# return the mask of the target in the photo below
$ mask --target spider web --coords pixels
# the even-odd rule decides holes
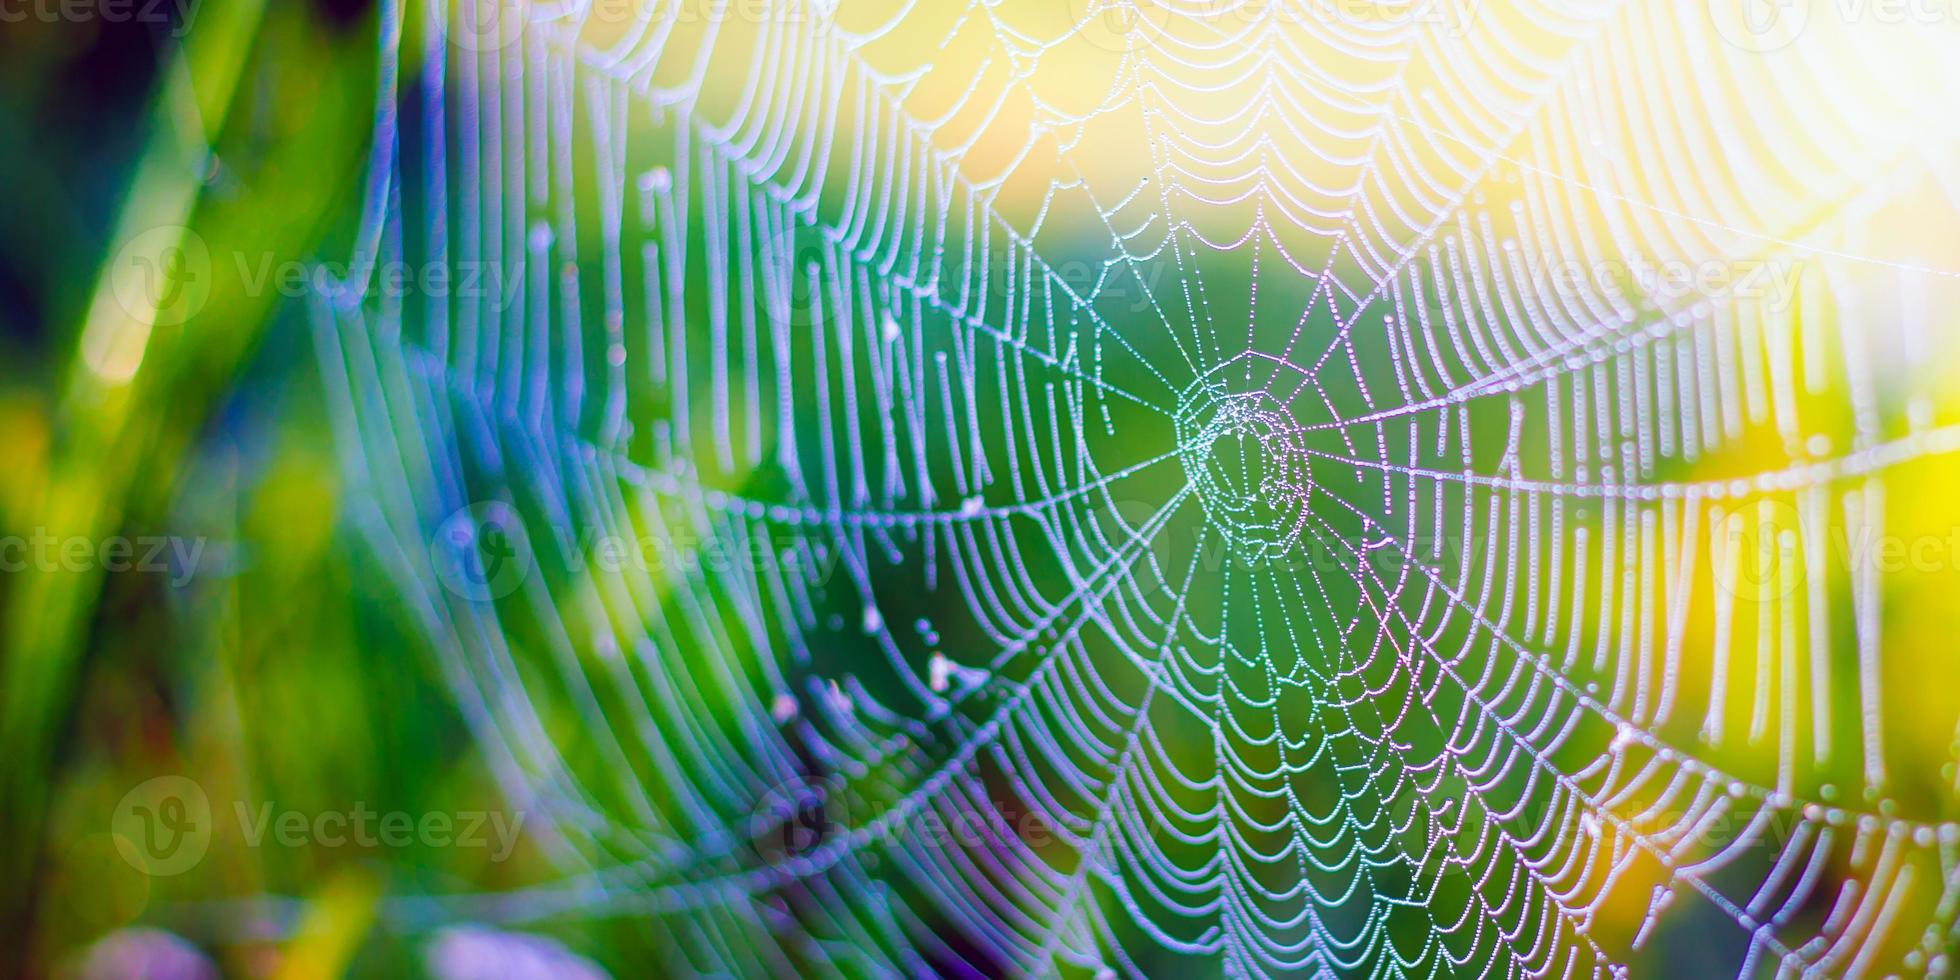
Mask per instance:
[[[1935,642],[1952,572],[1890,562],[1882,542],[1942,540],[1951,516],[1912,490],[1955,478],[1960,412],[1942,393],[1937,312],[1955,277],[1935,264],[1956,237],[1949,29],[1811,28],[1777,51],[1739,48],[1721,10],[1687,4],[1431,2],[524,4],[463,0],[383,11],[382,74],[364,235],[345,285],[314,298],[315,337],[359,526],[418,616],[508,795],[537,819],[563,880],[503,895],[396,900],[398,918],[641,916],[681,973],[1618,974],[1685,955],[1740,975],[1947,972],[1960,899],[1955,654]],[[399,269],[445,271],[440,289],[388,289]]]

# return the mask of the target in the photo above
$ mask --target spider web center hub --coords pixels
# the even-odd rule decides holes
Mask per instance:
[[[1267,391],[1233,392],[1202,381],[1188,390],[1181,400],[1175,421],[1179,456],[1209,521],[1240,557],[1257,562],[1288,549],[1298,540],[1306,522],[1311,483],[1300,430],[1291,412]]]

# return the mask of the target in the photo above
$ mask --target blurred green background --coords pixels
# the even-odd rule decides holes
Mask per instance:
[[[0,532],[14,546],[0,557],[0,753],[5,755],[0,971],[24,975],[323,976],[439,972],[421,934],[384,927],[379,895],[484,892],[535,879],[541,858],[522,832],[508,856],[489,848],[300,835],[295,846],[240,833],[235,813],[505,813],[405,614],[339,522],[341,488],[300,304],[256,275],[345,251],[349,219],[373,121],[376,12],[362,0],[217,0],[183,7],[137,0],[127,5],[15,5],[0,23],[0,301]],[[181,226],[212,256],[193,316],[149,330],[127,381],[90,370],[84,339],[111,317],[118,256],[142,231]],[[125,858],[111,831],[120,800],[156,776],[194,780],[216,817],[207,852],[187,872],[153,877]],[[597,936],[588,922],[567,946],[630,950],[631,938]]]

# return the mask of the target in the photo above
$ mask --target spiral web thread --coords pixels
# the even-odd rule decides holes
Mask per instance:
[[[1931,254],[1956,240],[1952,29],[1813,26],[1780,51],[1748,51],[1698,4],[899,3],[592,6],[465,1],[386,10],[373,168],[354,277],[313,302],[315,336],[359,525],[419,618],[507,793],[533,815],[565,877],[518,893],[394,900],[395,916],[641,916],[683,972],[1494,975],[1615,975],[1692,953],[1740,975],[1946,973],[1960,895],[1955,659],[1938,626],[1952,570],[1896,569],[1873,542],[1953,524],[1924,491],[1959,475],[1960,409],[1943,393],[1937,312],[1956,287]],[[401,296],[380,281],[390,262],[454,269],[443,294]],[[1640,273],[1644,261],[1729,273],[1683,291]]]

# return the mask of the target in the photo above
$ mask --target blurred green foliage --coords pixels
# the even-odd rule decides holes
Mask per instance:
[[[482,848],[247,841],[239,814],[403,811],[411,815],[506,809],[400,608],[341,520],[339,477],[300,306],[253,275],[345,252],[375,111],[375,10],[358,4],[210,0],[193,8],[194,23],[29,18],[0,27],[0,252],[0,531],[22,540],[77,541],[168,541],[197,556],[191,567],[103,569],[108,560],[36,561],[0,577],[0,749],[8,760],[0,798],[0,945],[23,976],[69,972],[98,937],[140,922],[177,932],[233,975],[399,974],[421,969],[416,937],[384,928],[382,895],[495,891],[535,878],[541,855],[528,835],[503,862]],[[182,324],[156,323],[127,382],[92,370],[82,348],[130,242],[155,228],[180,226],[210,251],[208,295]],[[204,858],[179,876],[151,877],[123,857],[111,832],[112,816],[131,789],[164,774],[190,777],[209,797],[215,831]]]

